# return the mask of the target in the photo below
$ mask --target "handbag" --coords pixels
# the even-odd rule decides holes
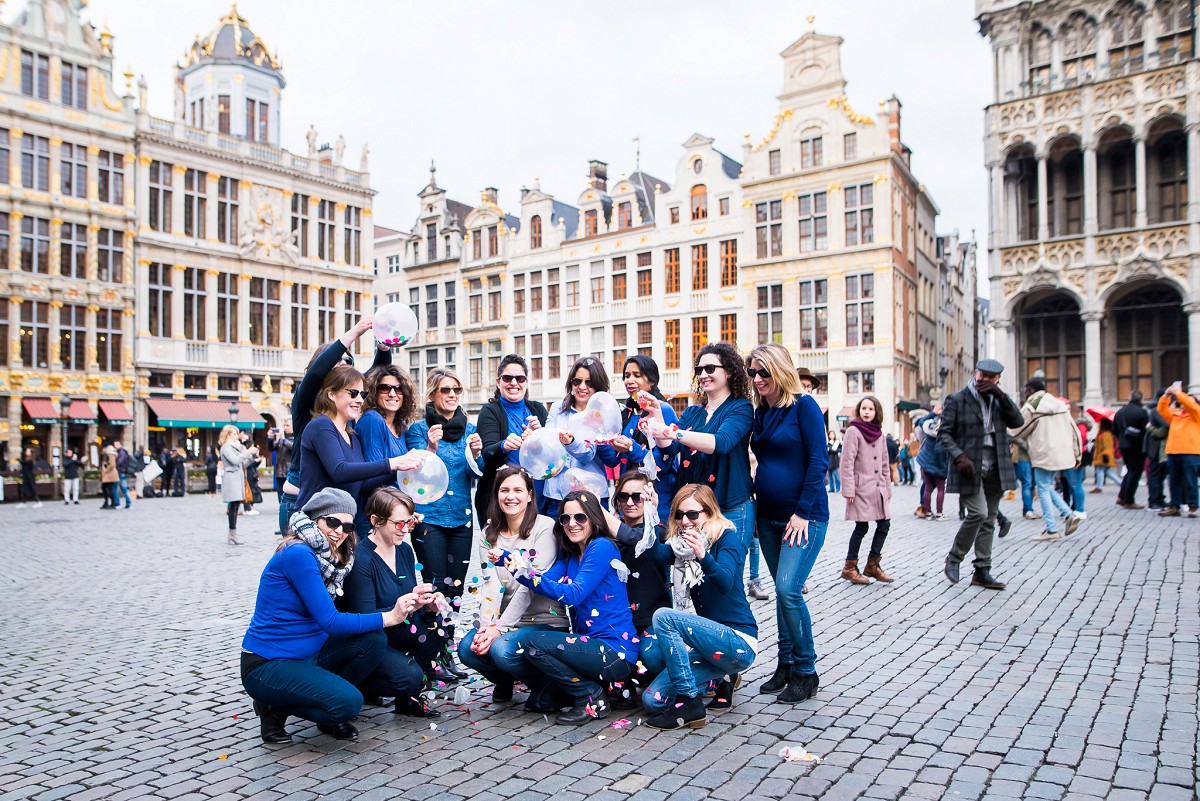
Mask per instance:
[[[151,461],[143,468],[142,473],[144,481],[149,484],[161,476],[163,471],[157,461]]]
[[[249,480],[244,478],[243,485],[244,483],[244,503],[251,505],[253,504],[253,495]]]

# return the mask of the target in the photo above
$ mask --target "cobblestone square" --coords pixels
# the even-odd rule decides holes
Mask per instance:
[[[809,584],[821,679],[817,698],[791,707],[754,694],[775,663],[774,604],[755,601],[764,650],[735,699],[736,707],[693,732],[654,732],[628,711],[579,729],[559,726],[516,705],[490,706],[487,684],[477,679],[464,706],[441,700],[443,716],[436,724],[393,716],[389,708],[366,707],[359,721],[360,740],[346,745],[293,720],[294,744],[273,750],[259,743],[257,722],[238,678],[238,646],[253,605],[258,575],[275,542],[273,498],[239,526],[247,547],[226,547],[221,502],[204,496],[138,501],[130,511],[103,513],[93,498],[76,507],[0,508],[10,556],[0,568],[0,607],[6,612],[0,649],[0,801],[11,799],[415,799],[716,799],[821,797],[827,799],[1196,799],[1200,612],[1200,521],[1116,509],[1113,492],[1088,496],[1089,518],[1076,535],[1050,545],[1030,542],[1042,523],[1017,519],[1011,535],[997,543],[994,573],[1009,584],[1005,593],[947,583],[940,571],[956,523],[952,496],[946,522],[913,519],[916,490],[897,487],[885,563],[896,584],[853,587],[837,576],[849,530],[834,499],[835,521]],[[784,744],[800,744],[824,759],[820,765],[784,763],[777,754]],[[609,724],[623,714],[635,724],[619,730]],[[1004,511],[1018,517],[1020,504],[1005,502]]]

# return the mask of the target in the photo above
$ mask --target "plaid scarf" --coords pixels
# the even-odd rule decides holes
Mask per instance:
[[[343,594],[342,587],[345,578],[352,568],[354,561],[353,552],[345,565],[339,566],[332,561],[332,552],[329,542],[313,520],[303,512],[299,511],[293,514],[290,523],[290,532],[302,542],[311,548],[316,555],[325,587],[332,599]]]
[[[693,612],[693,602],[689,592],[704,581],[704,574],[695,554],[691,547],[685,543],[682,537],[676,537],[668,541],[674,556],[674,580],[672,584],[673,608],[678,611],[687,612]]]

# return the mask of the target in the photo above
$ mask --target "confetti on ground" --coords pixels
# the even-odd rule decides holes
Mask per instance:
[[[611,724],[611,728],[616,729],[622,729],[631,725],[631,721],[627,719],[622,719],[615,721]]]
[[[779,755],[785,762],[797,762],[819,764],[823,761],[821,758],[809,752],[800,745],[786,745],[779,751]]]
[[[224,760],[228,759],[228,755],[226,754],[222,754],[217,757],[220,760]]]

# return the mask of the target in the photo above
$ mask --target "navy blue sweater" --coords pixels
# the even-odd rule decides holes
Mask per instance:
[[[757,513],[773,520],[785,520],[794,514],[806,520],[829,522],[829,509],[825,482],[828,465],[827,435],[823,415],[814,399],[806,394],[790,407],[759,407],[755,412],[751,445],[758,462],[754,483]]]
[[[355,520],[363,519],[363,501],[369,492],[395,479],[387,458],[371,462],[365,461],[361,441],[352,431],[348,444],[330,417],[318,414],[306,427],[301,449],[300,464],[301,471],[299,489],[294,508],[299,511],[315,493],[328,486],[344,490],[356,500],[359,512]]]
[[[697,405],[687,407],[680,419],[678,428],[715,435],[716,445],[713,454],[705,454],[683,446],[676,441],[662,451],[668,455],[680,454],[680,466],[677,488],[689,483],[706,484],[712,488],[722,509],[729,509],[751,499],[752,483],[749,462],[749,443],[753,421],[753,408],[749,400],[728,397],[706,421],[705,406]]]
[[[757,624],[746,596],[742,582],[743,569],[747,554],[747,548],[739,534],[729,529],[714,543],[699,563],[704,574],[704,581],[690,591],[696,613],[700,616],[758,638]],[[674,554],[669,544],[662,543],[652,548],[656,563],[666,566],[674,564]]]

